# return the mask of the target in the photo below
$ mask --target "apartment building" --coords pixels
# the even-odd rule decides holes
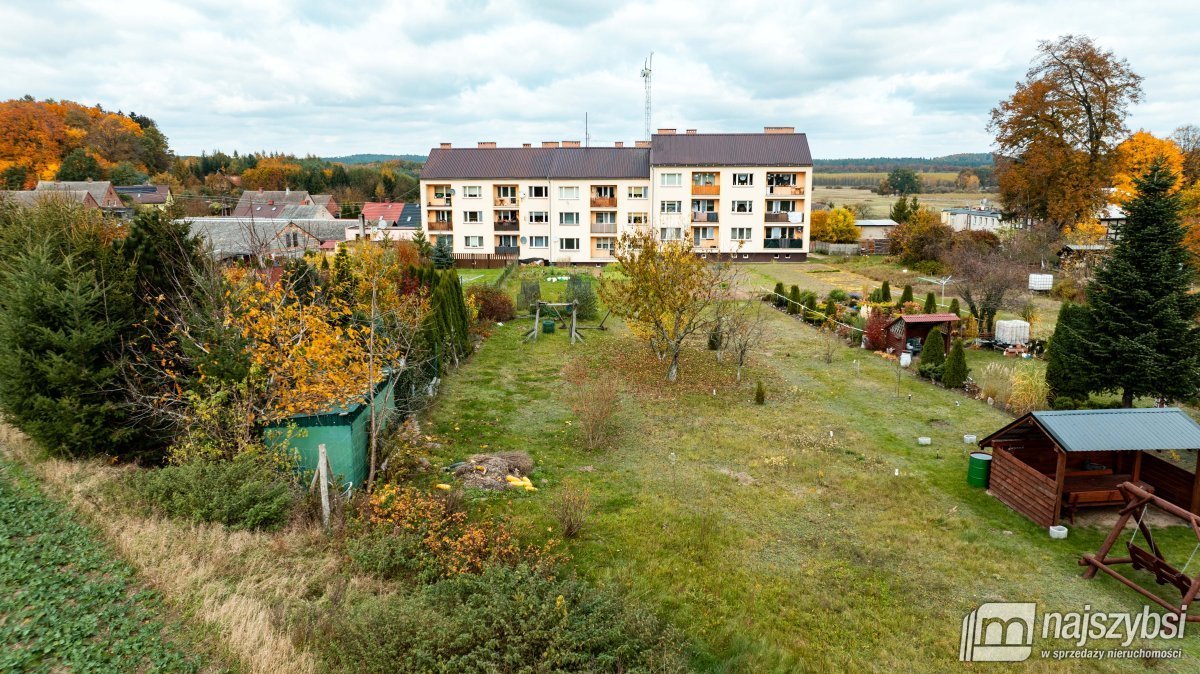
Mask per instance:
[[[801,259],[807,254],[812,164],[806,137],[790,127],[768,127],[763,133],[707,134],[660,129],[649,141],[611,147],[581,147],[577,141],[545,142],[538,147],[500,148],[485,142],[474,148],[455,148],[446,143],[432,150],[421,174],[422,224],[431,240],[448,237],[456,254],[500,254],[576,263],[609,262],[619,234],[637,227],[651,227],[664,239],[689,239],[698,255],[718,254],[744,260]]]

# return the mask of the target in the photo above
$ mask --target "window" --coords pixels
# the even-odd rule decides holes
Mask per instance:
[[[736,213],[753,213],[753,202],[748,200],[732,201],[732,211]]]
[[[564,238],[560,240],[560,250],[565,251],[579,251],[579,238]]]
[[[504,199],[509,199],[517,197],[517,190],[516,186],[510,185],[502,185],[496,187],[496,192],[497,198]]]
[[[534,185],[529,187],[529,196],[532,198],[548,198],[548,187],[544,185]]]
[[[559,186],[559,199],[579,199],[580,188],[577,186]]]
[[[448,185],[437,185],[433,187],[434,193],[434,198],[439,199],[446,199],[449,195],[450,189]]]
[[[733,186],[753,186],[753,173],[735,173],[733,176]]]
[[[698,227],[694,228],[695,238],[699,240],[706,240],[715,239],[715,227],[704,226],[706,227]]]
[[[531,223],[548,223],[548,212],[544,211],[530,211],[528,215],[528,221]]]
[[[718,178],[719,174],[710,172],[696,172],[692,174],[692,181],[694,186],[713,186],[718,184]]]
[[[682,229],[678,227],[663,227],[659,229],[660,239],[665,241],[674,240],[682,239]]]
[[[608,185],[594,186],[594,196],[598,198],[615,198],[615,186]]]
[[[529,238],[531,248],[548,248],[548,236],[533,236]]]
[[[595,224],[616,224],[616,213],[611,211],[607,212],[595,212]]]
[[[295,248],[300,246],[300,236],[298,232],[285,232],[285,247]]]
[[[477,223],[482,222],[482,211],[464,211],[464,222],[469,223]]]
[[[771,186],[794,186],[796,183],[796,174],[790,173],[767,173],[767,184]]]
[[[627,214],[627,223],[630,225],[643,225],[649,222],[648,214],[644,212],[635,212]]]
[[[716,200],[710,199],[693,199],[691,203],[691,208],[693,212],[710,213],[717,211]]]
[[[464,246],[468,248],[483,248],[483,236],[466,236],[464,239]]]
[[[497,238],[497,246],[502,247],[517,247],[518,245],[517,235],[499,235]]]
[[[611,238],[600,238],[596,240],[595,247],[597,250],[612,251],[614,248],[614,240]]]
[[[560,215],[560,225],[578,225],[580,221],[578,212],[562,212]]]
[[[443,239],[446,241],[446,245],[453,250],[453,235],[440,235],[432,239],[431,244],[435,246]]]
[[[733,240],[742,241],[750,240],[752,237],[752,228],[744,228],[736,227],[731,229],[731,237]]]
[[[465,198],[476,198],[481,197],[482,190],[481,186],[464,186],[463,190]]]
[[[648,192],[648,188],[644,186],[632,186],[628,188],[628,198],[633,199],[643,199],[647,198]]]
[[[665,213],[681,213],[681,201],[676,200],[674,201],[663,201],[660,205],[660,212]]]
[[[451,215],[450,211],[435,211],[435,222],[440,223],[447,223],[451,222]]]
[[[681,186],[681,173],[663,173],[661,176],[661,185],[665,187],[674,186]]]
[[[767,200],[767,212],[794,212],[796,209],[796,202],[792,200]]]

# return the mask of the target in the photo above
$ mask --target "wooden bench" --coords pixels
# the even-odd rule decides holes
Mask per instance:
[[[1129,479],[1129,475],[1114,475],[1109,471],[1085,471],[1090,474],[1072,476],[1064,482],[1063,501],[1063,508],[1073,525],[1075,514],[1082,507],[1107,507],[1123,505],[1125,501],[1118,486]],[[1135,482],[1138,486],[1152,493],[1154,489],[1143,482]]]

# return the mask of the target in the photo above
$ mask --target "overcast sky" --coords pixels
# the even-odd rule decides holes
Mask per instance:
[[[906,2],[748,2],[740,0],[668,2],[426,0],[360,3],[349,0],[41,1],[5,0],[0,7],[0,97],[64,98],[155,118],[177,152],[191,154],[210,149],[273,150],[329,156],[362,152],[423,154],[441,141],[462,145],[485,139],[503,144],[584,138],[584,114],[589,113],[592,144],[640,139],[644,125],[643,59],[653,50],[653,126],[753,132],[765,125],[792,125],[808,134],[814,157],[928,156],[990,149],[987,114],[1025,72],[1038,41],[1071,32],[1086,33],[1130,62],[1145,79],[1146,100],[1132,112],[1131,126],[1163,134],[1184,123],[1200,121],[1200,7],[1193,2],[934,1]]]

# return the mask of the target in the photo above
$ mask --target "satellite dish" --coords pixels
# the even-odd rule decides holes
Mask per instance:
[[[525,244],[527,243],[527,239],[525,236],[521,236],[519,239],[520,243],[524,245]]]

